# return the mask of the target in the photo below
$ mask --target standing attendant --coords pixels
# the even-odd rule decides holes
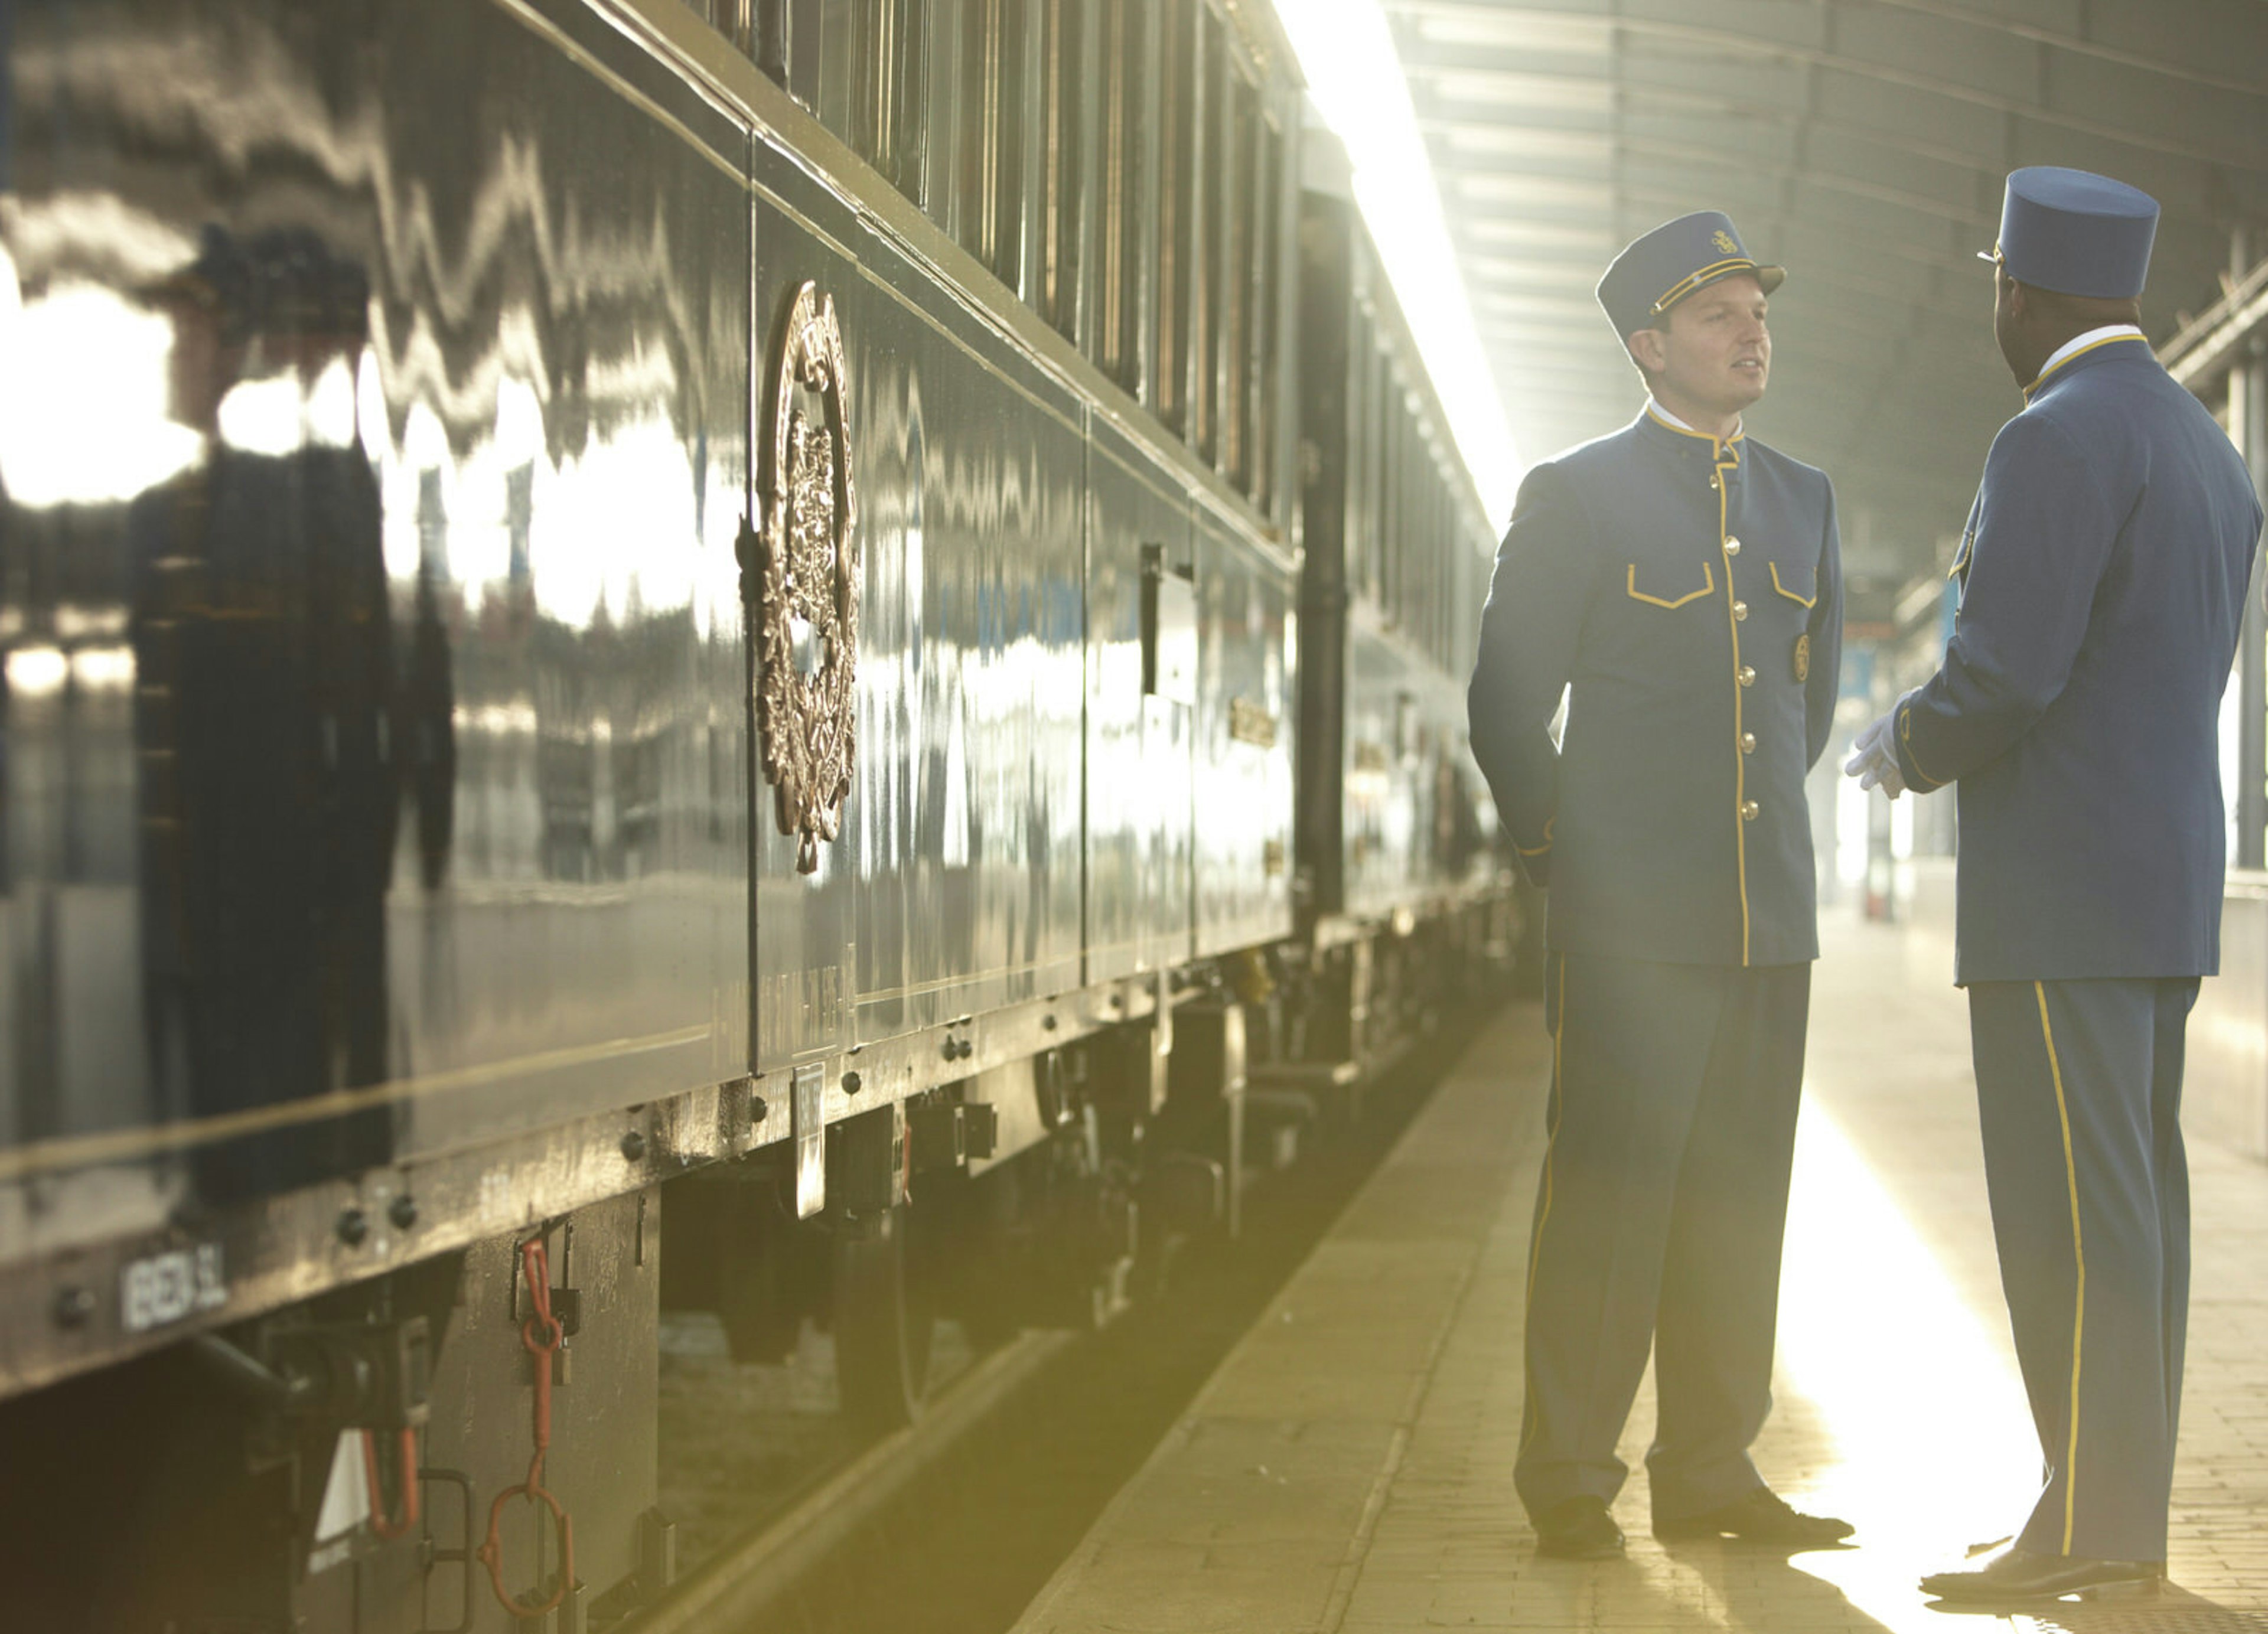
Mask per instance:
[[[2161,1575],[2181,1387],[2189,1275],[2187,1178],[2178,1117],[2186,1019],[2203,976],[2217,969],[2225,843],[2217,727],[2263,512],[2229,438],[2158,364],[2137,321],[2158,209],[2145,193],[2084,171],[2032,167],[2008,177],[1996,262],[1994,335],[2027,402],[1996,436],[1954,570],[1962,586],[1956,626],[1940,672],[1862,736],[1848,769],[1896,792],[1960,784],[1956,983],[1968,988],[1986,1174],[2006,1298],[2045,1463],[2045,1489],[2011,1549],[1979,1568],[1926,1577],[1922,1587],[1949,1601],[2005,1601],[2156,1580]]]
[[[1802,780],[1825,746],[1837,691],[1842,595],[1834,499],[1826,475],[1743,436],[1742,412],[1764,394],[1771,358],[1765,302],[1786,275],[1749,257],[1724,215],[1704,211],[1665,224],[1624,249],[1597,293],[1651,394],[1631,425],[1532,469],[1497,561],[1469,698],[1473,748],[1531,881],[1550,886],[1545,1019],[1554,1041],[1549,1144],[1535,1208],[1526,1329],[1527,1404],[1515,1483],[1546,1554],[1587,1558],[1618,1553],[1624,1540],[1609,1509],[1627,1473],[1615,1449],[1653,1348],[1658,1380],[1659,1431],[1647,1459],[1657,1536],[1743,1538],[1797,1548],[1839,1542],[1849,1525],[1793,1512],[1765,1486],[1747,1454],[1767,1415],[1785,1213],[1816,941],[1813,847]],[[1565,695],[1563,739],[1550,729]]]

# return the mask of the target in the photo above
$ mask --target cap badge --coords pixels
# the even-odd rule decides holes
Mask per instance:
[[[1729,255],[1738,253],[1738,245],[1727,232],[1720,229],[1714,233],[1712,241],[1716,248],[1722,254]]]

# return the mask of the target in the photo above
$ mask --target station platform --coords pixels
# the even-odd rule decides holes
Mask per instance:
[[[1771,1634],[1947,1630],[1968,1621],[2036,1630],[2257,1634],[2268,1617],[2268,1167],[2202,1137],[2191,1139],[2196,1287],[2168,1585],[2154,1597],[2058,1604],[2032,1616],[1933,1610],[1915,1585],[1920,1573],[1962,1564],[1970,1545],[2014,1531],[2036,1493],[2039,1461],[2000,1297],[1982,1169],[1964,999],[1951,985],[1950,942],[1931,933],[1841,920],[1824,924],[1787,1243],[1774,1415],[1755,1453],[1764,1476],[1796,1505],[1854,1520],[1857,1547],[1781,1557],[1726,1543],[1661,1545],[1649,1536],[1643,1456],[1653,1424],[1650,1377],[1621,1449],[1634,1473],[1616,1509],[1631,1541],[1626,1559],[1579,1564],[1538,1557],[1511,1479],[1522,1414],[1522,1292],[1535,1185],[1543,1152],[1550,1044],[1534,1006],[1507,1012],[1482,1034],[1346,1212],[1025,1613],[1017,1634],[1325,1634],[1425,1629],[1767,1630]]]

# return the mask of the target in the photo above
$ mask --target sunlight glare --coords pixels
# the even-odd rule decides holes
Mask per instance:
[[[2040,1457],[2023,1389],[1997,1310],[1985,1315],[1966,1302],[1866,1157],[1809,1094],[1799,1126],[1782,1282],[1778,1349],[1780,1369],[1793,1392],[1824,1418],[1837,1459],[1805,1489],[1813,1505],[1857,1523],[1859,1549],[1801,1554],[1794,1564],[1840,1589],[1852,1604],[1897,1633],[1946,1627],[1942,1614],[1926,1609],[1914,1590],[1918,1573],[1959,1564],[1967,1546],[2004,1535],[2027,1515],[2039,1490]]]
[[[58,280],[42,298],[24,301],[14,261],[0,246],[0,379],[36,382],[37,390],[10,393],[0,400],[0,480],[15,503],[29,507],[122,503],[174,476],[202,457],[205,444],[198,433],[171,418],[169,367],[173,339],[173,325],[165,316],[129,303],[112,290],[91,283]]]
[[[1278,10],[1322,117],[1345,145],[1352,166],[1354,193],[1495,531],[1504,529],[1523,468],[1478,333],[1390,31],[1376,0],[1283,0]]]

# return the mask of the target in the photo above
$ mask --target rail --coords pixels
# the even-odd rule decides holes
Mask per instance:
[[[2160,358],[2176,380],[2195,394],[2242,361],[2248,344],[2268,329],[2268,260],[2262,261],[2220,298],[2179,331],[2160,349]]]
[[[918,1424],[894,1432],[845,1463],[785,1513],[711,1560],[649,1610],[624,1626],[620,1634],[714,1634],[720,1630],[755,1627],[762,1610],[778,1601],[795,1583],[1059,1356],[1081,1336],[1072,1330],[1028,1331],[986,1357],[933,1402]]]

